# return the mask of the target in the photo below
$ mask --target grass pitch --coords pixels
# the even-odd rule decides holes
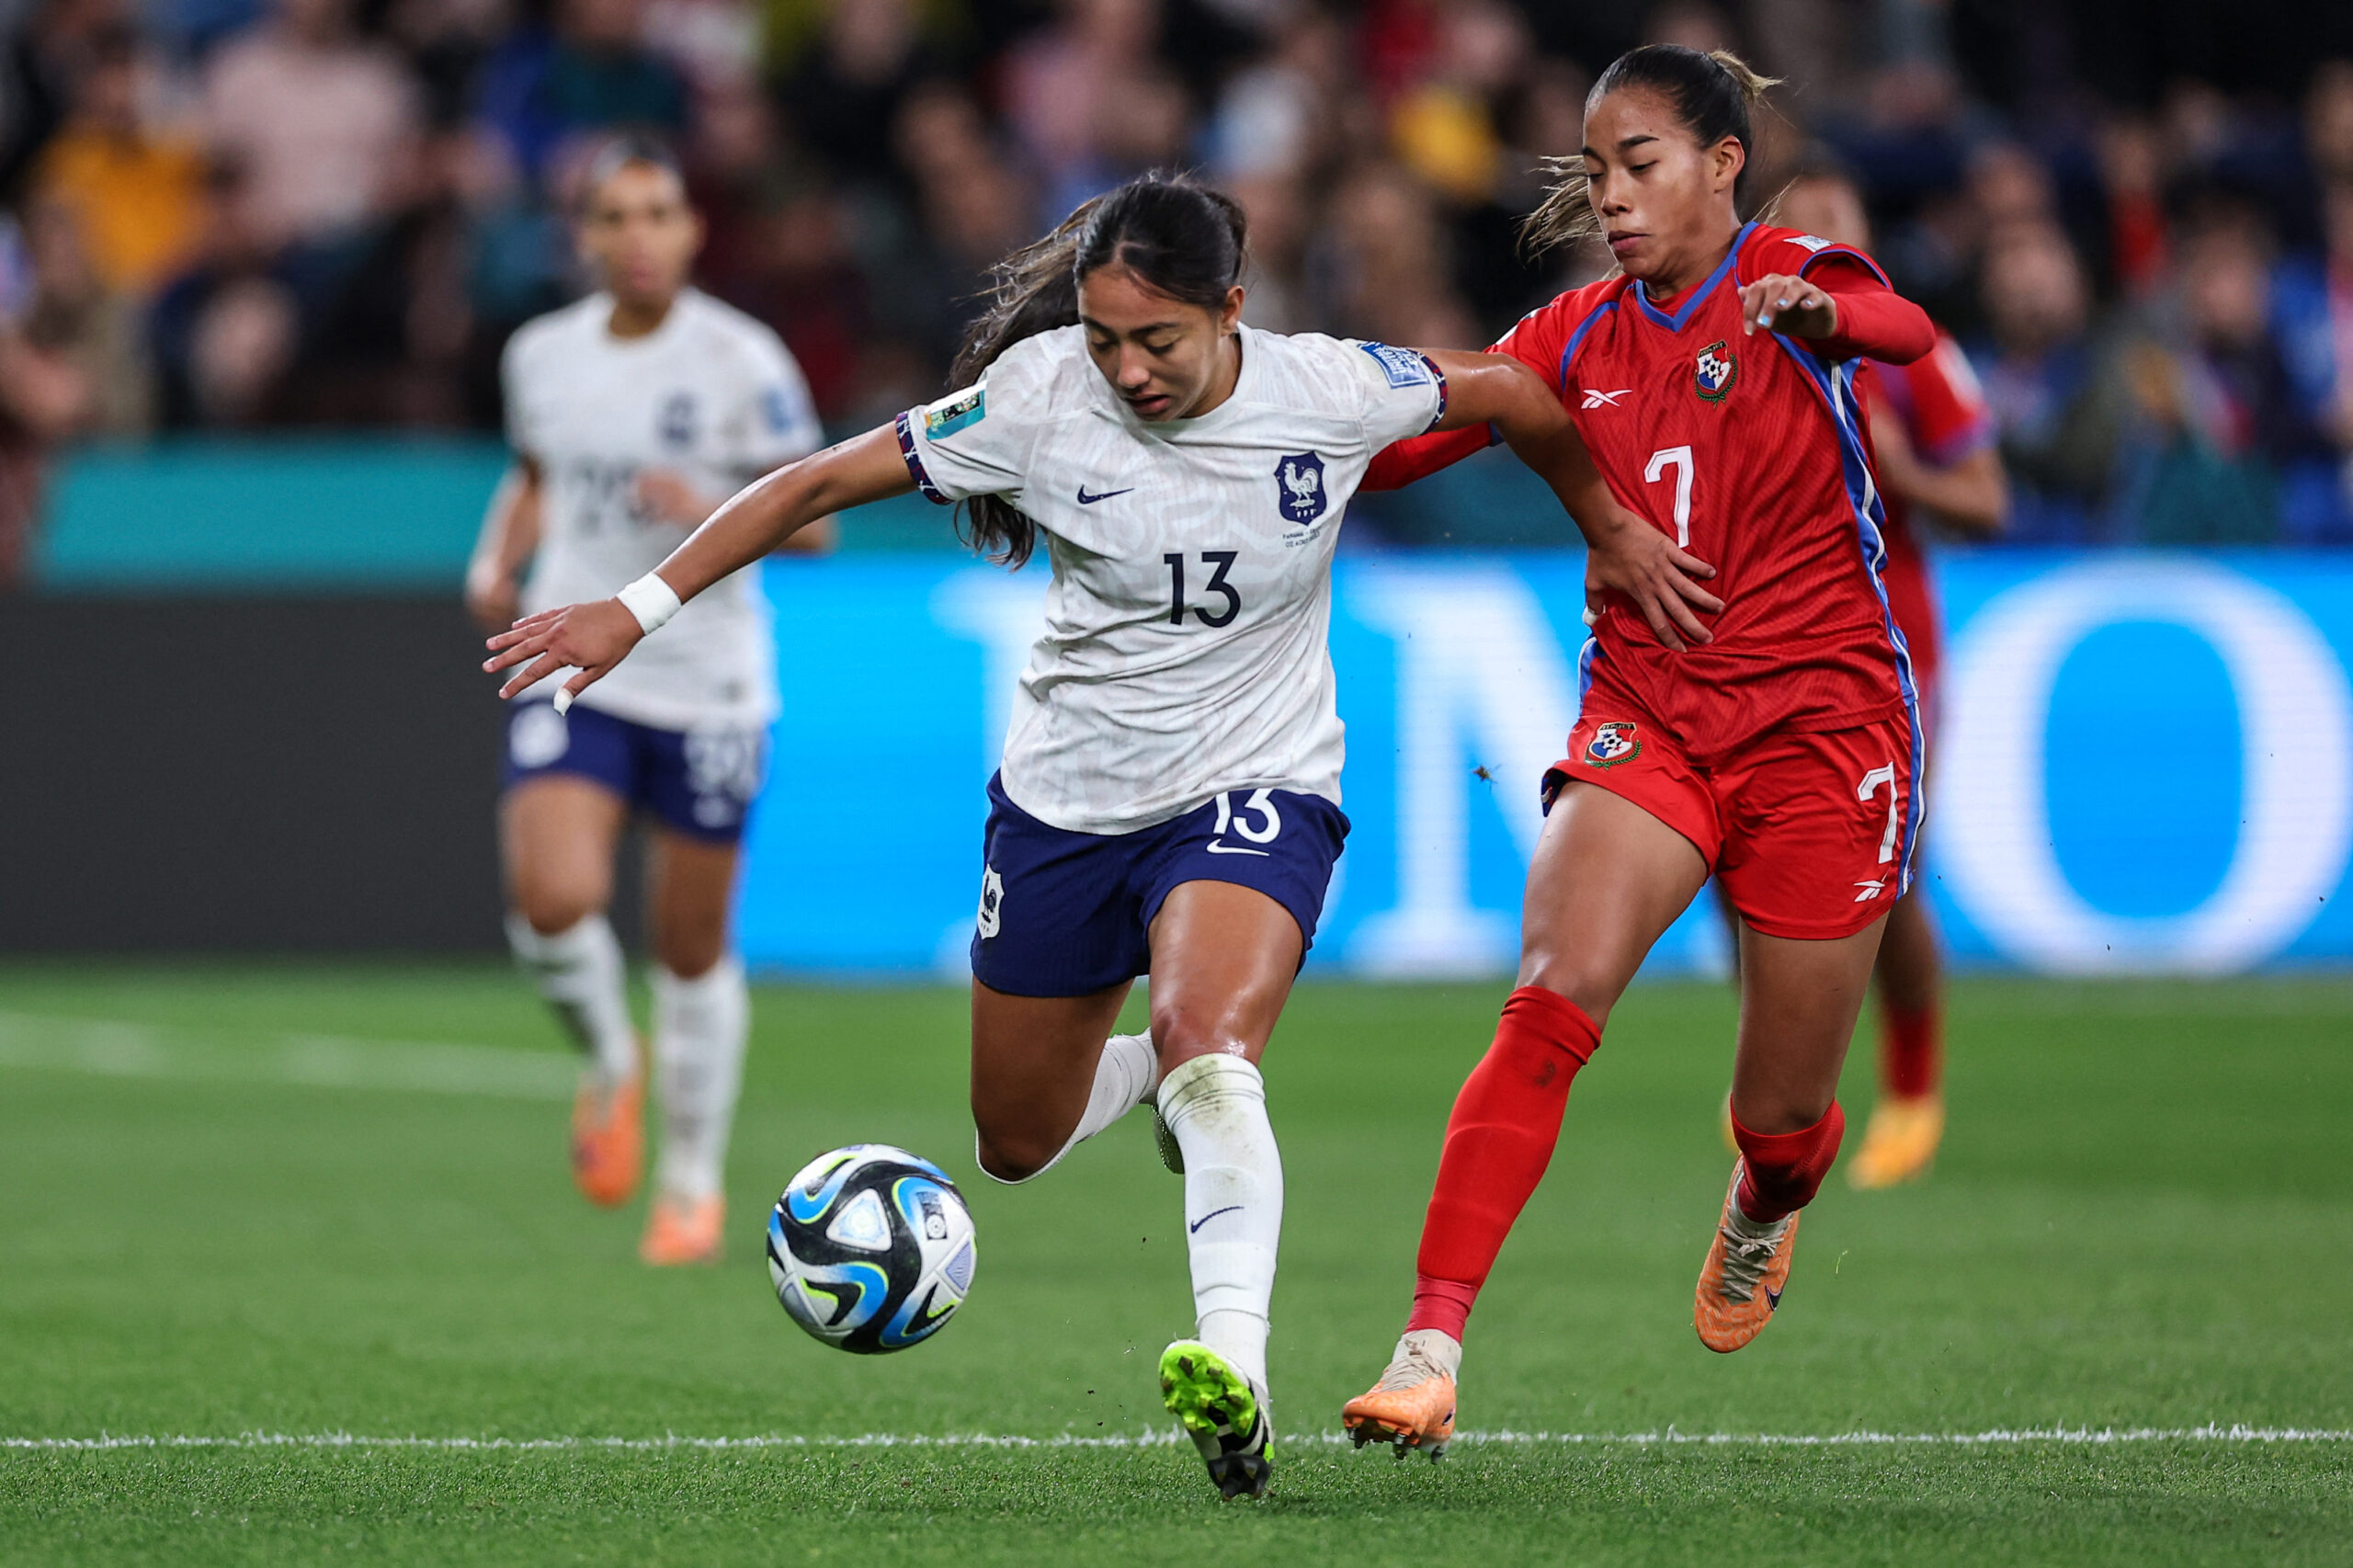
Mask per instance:
[[[1178,1192],[1134,1117],[1025,1188],[993,1186],[972,1169],[960,994],[764,989],[734,1155],[731,1260],[719,1270],[654,1273],[633,1259],[641,1211],[595,1212],[572,1196],[562,1161],[568,1064],[538,1006],[499,969],[0,969],[0,1494],[5,1563],[545,1562],[1235,1563],[1371,1557],[1404,1562],[2353,1562],[2353,1442],[2210,1436],[1797,1445],[1686,1438],[2353,1428],[2345,1308],[2353,1241],[2353,983],[1961,987],[1951,1025],[1951,1135],[1933,1180],[1895,1193],[1854,1195],[1836,1178],[1808,1216],[1784,1313],[1739,1356],[1709,1356],[1689,1328],[1689,1295],[1729,1165],[1715,1128],[1733,1020],[1718,987],[1647,987],[1630,996],[1573,1099],[1562,1148],[1472,1320],[1462,1424],[1517,1440],[1466,1441],[1438,1468],[1335,1446],[1337,1406],[1378,1372],[1404,1312],[1415,1237],[1451,1092],[1485,1043],[1501,988],[1302,988],[1268,1057],[1290,1200],[1272,1358],[1280,1430],[1275,1496],[1222,1506],[1155,1404],[1153,1359],[1189,1322]],[[814,1152],[858,1139],[897,1142],[936,1157],[966,1187],[983,1237],[974,1297],[937,1342],[895,1358],[846,1358],[802,1338],[769,1296],[757,1237],[777,1187]],[[1858,1129],[1870,1092],[1867,1046],[1847,1085]],[[1033,1438],[1037,1447],[904,1442],[977,1435]]]

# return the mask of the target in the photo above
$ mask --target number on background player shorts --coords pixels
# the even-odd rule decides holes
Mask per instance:
[[[1627,799],[1692,842],[1746,924],[1764,935],[1800,939],[1833,939],[1859,932],[1881,915],[1907,887],[1919,819],[1914,797],[1914,743],[1910,721],[1903,714],[1865,725],[1823,733],[1772,732],[1709,767],[1696,767],[1654,718],[1597,685],[1562,759],[1545,776],[1547,806],[1569,782],[1586,781]]]
[[[682,835],[721,845],[740,842],[751,804],[765,783],[769,739],[765,728],[717,726],[681,733],[642,725],[579,704],[560,715],[547,700],[517,704],[509,720],[504,784],[507,790],[534,778],[563,774],[591,778]]]
[[[1183,816],[1130,835],[1095,835],[1058,829],[1022,812],[992,778],[979,911],[972,950],[972,974],[984,985],[1006,994],[1041,997],[1087,995],[1150,971],[1149,926],[1170,892],[1183,882],[1212,880],[1249,887],[1274,899],[1291,914],[1302,935],[1302,962],[1313,942],[1334,868],[1350,826],[1341,809],[1320,797],[1274,789],[1225,792]]]

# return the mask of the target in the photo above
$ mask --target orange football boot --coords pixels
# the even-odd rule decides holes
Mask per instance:
[[[1344,1405],[1343,1424],[1358,1449],[1375,1441],[1390,1443],[1399,1460],[1414,1449],[1426,1451],[1433,1462],[1442,1458],[1454,1431],[1457,1402],[1456,1381],[1461,1353],[1461,1344],[1439,1329],[1411,1331],[1402,1336],[1391,1363],[1374,1387]]]
[[[1921,1178],[1932,1167],[1945,1125],[1945,1106],[1940,1094],[1913,1097],[1881,1095],[1871,1111],[1861,1147],[1848,1166],[1849,1185],[1859,1189],[1878,1189]]]
[[[667,1193],[657,1193],[650,1209],[647,1226],[640,1244],[642,1261],[658,1267],[716,1263],[721,1260],[725,1207],[723,1197],[691,1199]]]
[[[608,1208],[620,1206],[631,1199],[641,1178],[643,1162],[642,1107],[644,1076],[642,1071],[619,1085],[607,1089],[595,1074],[584,1072],[575,1096],[570,1135],[570,1161],[575,1187],[592,1203]]]
[[[1699,1280],[1695,1297],[1694,1324],[1701,1341],[1711,1350],[1725,1354],[1738,1349],[1754,1338],[1770,1319],[1786,1287],[1800,1214],[1793,1212],[1769,1224],[1750,1220],[1738,1207],[1737,1196],[1745,1164],[1736,1160],[1718,1227]]]

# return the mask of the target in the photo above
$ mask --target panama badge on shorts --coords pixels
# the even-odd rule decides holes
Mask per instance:
[[[1718,340],[1701,350],[1695,360],[1694,391],[1702,401],[1718,403],[1724,400],[1737,379],[1739,366],[1736,357],[1728,352],[1727,340]]]
[[[1586,747],[1583,760],[1589,765],[1606,770],[1619,764],[1631,760],[1641,754],[1642,743],[1637,736],[1637,724],[1628,722],[1610,722],[1597,725],[1593,737]]]

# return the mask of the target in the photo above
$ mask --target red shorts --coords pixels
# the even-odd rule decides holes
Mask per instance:
[[[1911,721],[1902,714],[1859,727],[1823,733],[1773,732],[1710,767],[1698,767],[1648,713],[1597,685],[1569,740],[1569,756],[1547,773],[1546,801],[1568,781],[1590,782],[1629,800],[1686,837],[1699,849],[1727,899],[1751,927],[1769,937],[1831,940],[1859,932],[1882,915],[1907,887],[1919,818],[1914,801],[1915,751]]]

